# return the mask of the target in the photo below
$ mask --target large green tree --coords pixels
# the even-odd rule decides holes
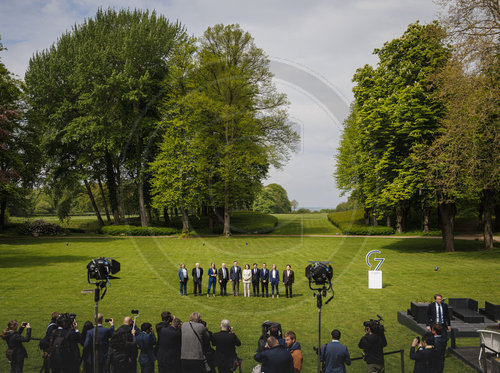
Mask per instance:
[[[291,213],[292,209],[292,206],[286,191],[280,184],[272,183],[262,188],[262,189],[256,196],[253,205],[253,210],[265,213]]]
[[[27,125],[25,118],[25,104],[23,94],[23,84],[11,74],[0,59],[0,227],[4,226],[6,219],[6,213],[8,205],[22,205],[27,195],[27,189],[36,181],[41,163],[41,155],[37,146],[37,133]],[[0,53],[4,50],[3,46],[0,42]]]
[[[44,135],[44,144],[50,157],[53,172],[62,167],[66,176],[70,174],[86,184],[105,173],[109,200],[116,224],[125,213],[124,185],[128,180],[136,185],[138,208],[143,226],[148,224],[148,206],[147,162],[153,159],[158,133],[154,124],[159,117],[155,109],[157,101],[164,93],[162,83],[168,74],[172,49],[184,31],[178,23],[172,23],[154,12],[122,10],[99,10],[95,16],[65,33],[51,48],[38,53],[31,59],[25,78],[32,107],[31,120],[35,121]],[[96,215],[100,211],[96,206]]]

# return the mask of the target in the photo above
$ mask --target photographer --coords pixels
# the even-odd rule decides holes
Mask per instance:
[[[108,350],[108,342],[112,335],[114,328],[113,319],[107,319],[110,325],[110,328],[106,328],[102,325],[104,318],[103,314],[98,313],[97,322],[97,340],[98,368],[98,372],[94,373],[104,373]],[[93,354],[94,348],[95,329],[93,328],[88,330],[84,343],[84,349],[88,350],[89,352],[86,363],[90,366],[94,367],[94,358]]]
[[[7,328],[3,330],[1,336],[7,343],[8,348],[6,354],[10,364],[10,373],[23,373],[24,358],[28,357],[25,347],[21,343],[29,342],[31,338],[31,327],[29,323],[23,322],[18,330],[18,323],[15,319],[8,322]],[[21,335],[25,327],[27,330],[25,338]]]
[[[202,323],[201,316],[198,312],[193,312],[190,316],[189,322],[183,322],[181,329],[181,357],[182,373],[204,373],[208,371],[206,368],[207,361],[204,352],[204,347],[210,343],[210,336],[208,331]]]
[[[141,368],[141,373],[154,373],[154,364],[155,358],[154,351],[154,347],[156,343],[156,339],[153,332],[153,328],[151,324],[146,322],[141,325],[141,332],[137,334],[136,339],[137,344],[141,352],[138,360]]]
[[[213,334],[211,338],[212,343],[216,348],[215,357],[219,373],[228,373],[233,372],[235,365],[233,364],[237,361],[236,346],[241,346],[241,343],[239,339],[235,334],[227,319],[222,320],[220,325],[221,331]]]
[[[56,311],[51,314],[51,319],[46,329],[46,333],[44,337],[40,340],[39,344],[39,348],[43,351],[43,359],[44,359],[42,371],[45,373],[49,373],[51,365],[50,362],[50,353],[49,349],[50,345],[50,340],[52,333],[57,327],[56,323],[60,313]]]
[[[81,336],[77,328],[77,323],[75,319],[76,315],[67,313],[65,314],[60,314],[56,320],[57,328],[52,333],[50,340],[50,352],[51,364],[53,373],[78,373],[80,369],[80,352],[78,344],[81,340]]]
[[[384,362],[383,349],[387,344],[383,325],[381,325],[379,321],[373,320],[364,323],[365,327],[365,334],[361,339],[358,345],[359,348],[363,350],[364,358],[367,364],[367,373],[381,373],[385,372]]]
[[[426,332],[423,338],[423,346],[420,342],[420,338],[418,337],[414,338],[410,352],[410,359],[414,360],[415,362],[413,373],[437,373],[439,368],[440,358],[439,353],[436,349],[434,345],[434,337],[432,333]]]

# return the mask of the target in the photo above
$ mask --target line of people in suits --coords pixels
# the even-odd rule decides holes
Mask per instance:
[[[216,285],[219,284],[220,292],[221,296],[227,296],[227,284],[231,282],[232,292],[232,296],[239,296],[240,283],[243,283],[245,297],[249,297],[252,295],[256,297],[269,297],[269,284],[271,284],[271,294],[272,298],[279,298],[279,285],[281,281],[285,287],[285,293],[286,297],[293,297],[294,272],[289,264],[286,267],[281,276],[276,264],[273,264],[271,269],[268,269],[266,263],[262,263],[262,268],[258,268],[257,263],[253,263],[252,269],[249,264],[245,265],[243,271],[238,264],[235,260],[229,269],[224,262],[218,270],[213,262],[207,272],[208,280],[208,287],[205,295],[210,298],[210,294],[215,297],[216,290]],[[199,296],[204,295],[202,292],[202,283],[204,271],[198,262],[191,271],[191,275],[193,283],[193,292],[194,296]],[[179,291],[181,296],[187,295],[187,283],[190,277],[184,263],[182,263],[178,271]],[[252,285],[252,294],[250,291],[250,285]]]

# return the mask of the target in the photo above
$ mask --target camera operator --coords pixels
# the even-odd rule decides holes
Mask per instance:
[[[99,313],[97,319],[97,343],[98,365],[98,372],[94,373],[104,373],[108,350],[108,342],[111,337],[114,330],[114,326],[113,319],[106,319],[109,320],[110,328],[106,328],[102,325],[104,318],[103,314]],[[94,344],[95,328],[88,330],[84,344],[84,348],[88,350],[89,352],[86,363],[90,366],[94,367]]]
[[[377,320],[373,320],[364,323],[365,327],[365,334],[361,339],[358,345],[359,348],[363,350],[364,358],[367,364],[367,373],[381,373],[385,372],[383,350],[387,343],[385,336],[384,327]]]
[[[122,324],[117,330],[125,334],[126,342],[126,351],[129,360],[129,364],[126,369],[117,372],[130,373],[136,373],[137,369],[137,362],[138,350],[135,335],[139,332],[136,325],[134,329],[134,324],[133,319],[129,316],[124,318],[123,326]]]
[[[52,333],[57,327],[56,321],[60,313],[56,311],[51,314],[51,319],[46,329],[46,333],[44,337],[40,340],[39,344],[39,348],[43,351],[43,357],[44,361],[42,371],[45,373],[49,373],[50,369],[50,349],[49,351],[50,344],[50,340]]]
[[[53,373],[78,373],[80,369],[80,352],[78,344],[81,340],[81,336],[77,328],[77,323],[75,319],[76,315],[67,313],[58,315],[56,323],[57,325],[57,329],[53,330],[50,341],[50,351],[51,365]]]
[[[410,352],[410,359],[414,360],[415,362],[413,373],[437,373],[439,368],[440,358],[439,353],[436,349],[434,345],[434,337],[432,333],[426,332],[423,338],[423,346],[420,342],[420,338],[418,337],[414,338]],[[419,348],[416,350],[414,349]]]
[[[18,323],[15,319],[8,322],[7,328],[2,331],[1,338],[6,341],[8,348],[6,354],[10,364],[10,373],[23,373],[24,358],[28,357],[25,347],[21,343],[29,342],[31,338],[31,327],[29,323],[23,322],[18,330]],[[25,338],[21,335],[25,327],[27,330]]]

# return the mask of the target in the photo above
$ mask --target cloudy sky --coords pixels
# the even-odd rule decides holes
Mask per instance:
[[[290,104],[289,113],[302,137],[300,149],[282,170],[272,170],[266,183],[276,182],[284,186],[290,198],[298,201],[301,207],[333,207],[347,198],[340,196],[332,176],[335,166],[333,157],[339,142],[342,122],[352,99],[352,77],[356,69],[366,64],[376,65],[377,60],[372,53],[374,49],[401,35],[409,24],[418,20],[422,23],[427,23],[438,17],[439,8],[430,0],[240,0],[50,0],[1,0],[0,5],[0,35],[7,50],[0,57],[10,71],[22,78],[32,53],[48,48],[66,30],[92,16],[99,7],[154,9],[172,21],[179,20],[190,34],[201,35],[206,28],[217,23],[237,23],[254,37],[256,44],[266,52],[272,61],[271,68],[275,74],[277,87],[288,94]]]

